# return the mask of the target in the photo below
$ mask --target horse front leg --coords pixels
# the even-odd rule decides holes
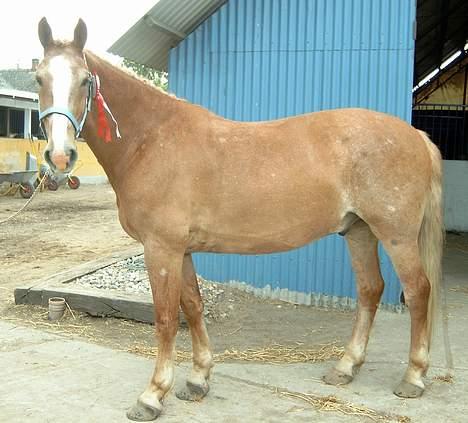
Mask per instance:
[[[208,335],[203,316],[203,303],[201,298],[196,275],[191,255],[187,254],[184,258],[183,267],[183,283],[181,295],[181,305],[189,326],[192,339],[193,359],[193,366],[185,387],[175,394],[180,399],[190,401],[197,401],[204,397],[209,391],[208,381],[213,364],[213,358]]]
[[[174,373],[173,358],[175,351],[175,343],[179,322],[179,310],[182,274],[183,252],[179,253],[155,243],[145,243],[145,261],[150,280],[155,310],[155,317],[156,335],[158,339],[158,354],[155,371],[147,388],[140,396],[137,402],[127,414],[128,419],[139,421],[150,421],[156,419],[161,414],[163,398],[172,387],[174,380]]]

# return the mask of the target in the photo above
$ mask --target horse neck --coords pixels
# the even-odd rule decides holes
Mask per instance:
[[[118,124],[122,139],[116,137],[115,125],[107,111],[106,116],[111,129],[112,141],[108,143],[98,137],[98,118],[97,105],[93,102],[93,108],[86,121],[83,131],[83,136],[106,173],[113,188],[117,191],[121,177],[126,171],[140,145],[149,134],[144,128],[148,129],[150,121],[152,130],[151,138],[157,138],[158,131],[154,130],[166,117],[170,112],[172,102],[177,101],[163,93],[92,54],[87,51],[86,58],[90,71],[97,74],[100,80],[100,90],[110,110],[114,116]]]

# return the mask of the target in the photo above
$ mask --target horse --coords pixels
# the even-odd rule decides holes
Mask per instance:
[[[380,271],[377,248],[380,240],[390,257],[402,284],[411,319],[411,335],[408,367],[394,393],[403,398],[421,397],[425,387],[423,379],[429,366],[429,350],[438,289],[441,277],[441,259],[444,233],[442,219],[441,158],[437,148],[426,135],[402,120],[386,114],[363,109],[342,109],[322,111],[267,122],[239,122],[226,119],[198,106],[164,92],[85,49],[87,29],[81,18],[76,24],[73,41],[54,40],[48,21],[44,17],[38,24],[39,39],[44,49],[44,57],[37,69],[36,77],[39,84],[40,118],[47,141],[44,157],[53,171],[69,171],[77,160],[76,139],[81,133],[105,171],[116,195],[120,224],[129,235],[143,244],[155,308],[155,327],[159,348],[154,373],[147,387],[127,414],[129,419],[143,421],[155,420],[161,413],[163,400],[174,382],[173,357],[180,305],[187,319],[192,338],[193,364],[183,389],[175,394],[182,400],[200,400],[208,393],[213,357],[203,315],[203,307],[191,254],[195,252],[258,254],[285,251],[300,247],[333,232],[345,235],[357,283],[357,311],[351,338],[342,357],[323,378],[326,383],[337,385],[350,383],[364,363],[369,334],[384,286]]]

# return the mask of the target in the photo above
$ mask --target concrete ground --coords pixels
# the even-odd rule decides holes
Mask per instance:
[[[427,390],[422,398],[414,400],[402,400],[392,395],[392,390],[403,374],[407,357],[409,332],[409,315],[379,311],[369,346],[367,362],[354,382],[346,387],[334,387],[323,384],[319,378],[332,363],[285,365],[272,365],[239,363],[217,364],[213,375],[210,394],[200,403],[187,403],[179,401],[172,392],[168,397],[160,422],[297,422],[314,421],[335,422],[372,421],[362,416],[343,415],[337,412],[317,411],[305,402],[279,394],[284,389],[294,392],[311,393],[321,396],[334,395],[340,399],[384,413],[408,417],[415,422],[466,422],[468,411],[468,335],[468,251],[463,246],[451,248],[445,260],[445,268],[451,344],[455,363],[455,377],[452,384],[436,378],[445,375],[445,361],[441,332],[436,337],[432,352],[432,365],[427,378]],[[92,344],[0,321],[0,422],[16,423],[31,422],[126,422],[125,412],[144,388],[153,370],[152,360]],[[183,383],[189,367],[188,362],[177,367],[176,387]]]

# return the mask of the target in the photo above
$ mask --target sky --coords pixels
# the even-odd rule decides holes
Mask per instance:
[[[111,1],[107,0],[13,0],[2,2],[1,11],[0,36],[0,69],[11,68],[31,68],[31,59],[36,58],[42,59],[43,51],[37,35],[37,25],[40,19],[45,16],[50,24],[54,38],[61,39],[72,39],[75,26],[80,17],[86,22],[88,30],[88,40],[85,47],[102,55],[110,46],[160,0]]]

